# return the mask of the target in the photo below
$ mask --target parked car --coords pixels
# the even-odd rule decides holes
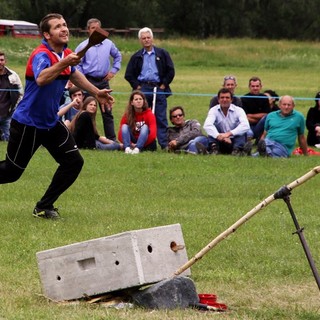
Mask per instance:
[[[9,36],[19,38],[41,38],[40,34],[39,29],[37,24],[25,21],[19,20],[14,20],[0,19],[0,37],[3,36]]]

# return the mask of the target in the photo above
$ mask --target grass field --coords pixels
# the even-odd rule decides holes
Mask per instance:
[[[21,179],[16,183],[1,186],[0,209],[2,219],[0,257],[0,319],[198,319],[319,319],[320,315],[319,292],[297,235],[287,207],[282,200],[274,201],[212,250],[191,268],[192,277],[199,293],[216,293],[220,302],[228,304],[229,312],[222,314],[207,313],[191,310],[152,311],[139,309],[117,310],[84,303],[62,305],[50,302],[43,296],[36,260],[36,252],[65,245],[127,231],[177,223],[181,224],[189,259],[254,207],[282,186],[295,180],[319,164],[319,157],[293,157],[286,159],[274,159],[222,156],[215,157],[175,155],[158,152],[132,156],[117,152],[82,151],[85,165],[77,181],[57,202],[63,219],[56,221],[44,221],[31,217],[33,206],[47,187],[56,168],[56,164],[44,149],[39,149]],[[320,47],[319,43],[238,39],[212,39],[205,41],[181,39],[161,40],[158,45],[169,49],[176,66],[176,76],[172,86],[174,94],[169,100],[169,107],[178,104],[185,106],[188,118],[198,118],[203,124],[211,95],[217,92],[224,74],[236,74],[239,83],[237,94],[247,93],[247,81],[253,75],[261,76],[265,89],[270,88],[281,94],[290,94],[297,98],[297,109],[304,113],[315,103],[311,100],[319,89],[318,66]],[[292,191],[291,202],[318,268],[320,257],[319,180],[317,176]],[[128,57],[140,47],[136,40],[116,38],[115,42],[124,54],[123,68],[112,82],[116,103],[114,112],[117,124],[125,106],[130,89],[123,76]],[[23,77],[26,60],[35,43],[34,41],[1,40],[0,49],[8,53],[9,65]],[[0,142],[0,155],[5,156],[6,144]],[[75,39],[71,43],[72,48],[81,40]]]

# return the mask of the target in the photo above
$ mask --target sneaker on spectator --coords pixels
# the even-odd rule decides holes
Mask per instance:
[[[244,146],[243,149],[243,154],[246,156],[251,156],[251,153],[253,145],[251,141],[247,141]]]
[[[238,148],[234,148],[231,153],[231,155],[236,156],[242,156],[243,154],[243,152]]]
[[[195,144],[198,154],[202,154],[204,155],[208,154],[207,148],[201,143],[200,142],[196,142],[196,144]]]
[[[140,152],[139,148],[136,147],[132,150],[131,154],[139,154]]]
[[[127,154],[131,154],[133,150],[129,147],[126,147],[125,150],[126,155]]]
[[[210,147],[210,149],[209,153],[212,155],[218,155],[219,153],[219,151],[217,145],[214,143],[212,143]]]
[[[260,156],[265,157],[267,156],[266,147],[266,145],[265,140],[259,140],[257,147],[257,149],[259,153]]]
[[[57,208],[47,209],[41,209],[37,207],[35,207],[33,211],[33,216],[36,217],[47,219],[54,219],[52,220],[59,219],[60,217],[60,216]]]

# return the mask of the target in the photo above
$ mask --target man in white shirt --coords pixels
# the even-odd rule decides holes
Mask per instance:
[[[218,93],[218,100],[219,104],[210,109],[204,124],[204,129],[208,136],[212,154],[220,154],[218,153],[226,154],[239,155],[250,154],[251,150],[250,145],[246,144],[246,135],[250,127],[247,117],[243,109],[232,104],[232,100],[233,96],[230,90],[226,88],[221,88]]]

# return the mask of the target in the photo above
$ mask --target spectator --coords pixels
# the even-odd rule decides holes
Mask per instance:
[[[69,128],[70,128],[70,124],[75,115],[78,113],[81,107],[84,97],[84,95],[81,89],[76,86],[72,86],[69,90],[69,96],[71,97],[71,101],[66,103],[59,108],[58,116],[59,116],[61,121],[63,121],[65,125]]]
[[[77,68],[81,73],[83,73],[90,82],[100,89],[110,89],[109,82],[116,74],[120,70],[122,58],[121,53],[112,41],[106,38],[105,40],[89,49],[86,53]],[[103,122],[105,136],[109,139],[116,140],[116,137],[114,125],[114,118],[112,112],[112,104],[109,107],[101,111]],[[97,27],[101,27],[101,22],[95,18],[87,20],[87,29],[89,36],[92,34]],[[74,51],[78,52],[86,46],[89,40],[87,39],[80,43]],[[111,66],[110,62],[111,58],[113,62]]]
[[[280,110],[268,114],[265,124],[265,130],[258,144],[258,153],[253,155],[276,157],[289,157],[294,149],[296,140],[298,136],[299,145],[304,155],[308,155],[306,140],[304,135],[305,127],[305,119],[302,114],[294,109],[295,105],[293,97],[289,96],[282,96],[279,101],[279,106]]]
[[[132,55],[129,61],[125,74],[125,78],[130,84],[133,90],[138,89],[145,93],[149,106],[152,106],[153,112],[155,113],[157,125],[157,136],[158,142],[162,149],[167,149],[167,133],[166,133],[168,125],[167,114],[167,98],[171,93],[170,85],[175,75],[174,65],[169,54],[166,50],[157,47],[153,45],[153,31],[149,28],[144,28],[139,31],[138,35],[141,45],[144,47]],[[153,94],[154,88],[157,92],[154,107],[153,104]]]
[[[155,117],[148,105],[145,95],[140,90],[134,90],[131,94],[124,114],[122,117],[118,134],[118,138],[123,144],[125,153],[130,154],[137,154],[143,150],[156,151],[156,133],[157,135],[156,121]]]
[[[23,89],[22,84],[20,78],[17,73],[10,69],[6,67],[6,57],[4,52],[0,52],[0,122],[1,136],[1,140],[8,141],[9,139],[10,132],[9,132],[11,120],[11,116],[16,106],[21,99],[23,94]]]
[[[237,86],[237,81],[235,76],[231,75],[228,75],[224,77],[222,87],[225,88],[229,89],[233,96],[232,100],[232,104],[236,105],[237,106],[242,107],[242,102],[240,98],[235,96],[235,90]],[[217,95],[216,97],[215,95],[211,100],[209,105],[209,109],[213,107],[214,106],[219,104]]]
[[[306,126],[308,130],[307,141],[308,145],[311,146],[315,146],[320,147],[320,96],[320,92],[318,92],[315,97],[315,106],[310,108],[309,109],[307,115],[306,122]]]
[[[110,90],[100,90],[91,84],[74,66],[80,62],[79,56],[66,47],[69,40],[69,31],[65,20],[61,14],[49,13],[40,21],[40,29],[43,39],[41,44],[31,54],[26,66],[26,82],[25,93],[12,116],[10,136],[7,148],[6,160],[0,162],[0,184],[11,183],[20,178],[36,150],[42,145],[46,148],[59,165],[48,188],[42,198],[37,203],[33,211],[33,216],[49,219],[59,219],[59,213],[54,204],[61,194],[71,186],[78,176],[83,166],[83,160],[72,136],[66,127],[60,122],[57,114],[62,93],[69,78],[75,85],[97,97],[103,106],[108,105],[113,102],[113,98],[109,95]]]
[[[94,97],[90,96],[85,99],[79,112],[75,116],[72,120],[70,126],[70,131],[72,132],[78,147],[78,148],[83,149],[113,150],[120,150],[121,147],[119,143],[105,137],[99,135],[96,124],[96,116],[98,104],[97,100]]]
[[[171,108],[169,112],[171,123],[175,126],[169,127],[167,132],[168,136],[168,150],[178,153],[184,151],[194,154],[206,154],[208,146],[208,138],[204,136],[201,130],[201,126],[198,120],[185,120],[185,115],[184,108],[180,106],[176,106]]]
[[[204,124],[204,128],[208,136],[211,154],[217,154],[221,153],[226,154],[230,154],[239,156],[250,153],[251,149],[247,150],[245,147],[246,141],[246,134],[250,128],[248,120],[243,109],[232,104],[232,94],[228,88],[221,88],[218,93],[218,98],[219,104],[210,109]]]
[[[265,90],[263,93],[268,97],[269,105],[271,110],[272,111],[270,112],[279,110],[277,103],[279,101],[279,97],[277,93],[275,91],[268,89],[270,90]]]
[[[262,83],[260,77],[252,77],[249,81],[249,93],[245,94],[241,99],[242,100],[243,108],[245,111],[250,125],[250,129],[251,129],[248,133],[248,139],[256,139],[256,143],[260,139],[261,133],[259,130],[256,130],[256,127],[261,119],[271,111],[268,99],[267,99],[265,94],[261,93],[262,87]]]

